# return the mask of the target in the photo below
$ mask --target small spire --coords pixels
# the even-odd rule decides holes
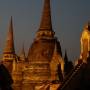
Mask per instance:
[[[61,57],[62,55],[61,46],[59,41],[58,41],[56,37],[55,43],[54,52],[58,53],[58,55],[59,53]]]
[[[13,53],[11,52],[15,53],[14,46],[13,31],[13,26],[12,17],[11,15],[11,20],[10,21],[8,33],[6,41],[6,46],[4,52],[8,52]]]
[[[60,43],[56,37],[55,41],[55,45],[54,52],[58,52],[57,53],[61,55],[59,56],[62,56],[62,52]]]
[[[50,30],[51,32],[52,29],[51,16],[50,4],[50,0],[44,0],[44,4],[43,13],[42,15],[41,22],[39,30],[42,30],[40,31],[45,30]]]
[[[65,53],[64,60],[66,62],[68,62],[67,51],[65,49]]]
[[[24,48],[24,44],[23,44],[20,55],[20,60],[25,61],[26,58]]]

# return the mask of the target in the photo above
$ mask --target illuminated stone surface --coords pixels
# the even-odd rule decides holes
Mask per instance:
[[[37,89],[41,87],[44,90],[49,90],[51,86],[47,83],[60,83],[62,82],[64,67],[63,69],[64,62],[62,58],[61,48],[60,43],[54,35],[55,33],[52,28],[51,16],[50,1],[51,0],[44,0],[44,6],[42,14],[40,26],[36,34],[36,36],[30,48],[29,49],[28,56],[27,58],[25,57],[24,46],[23,46],[21,54],[19,56],[15,54],[14,45],[13,32],[12,17],[11,20],[9,29],[9,33],[7,39],[6,45],[3,56],[3,62],[6,67],[10,70],[11,75],[14,82],[12,86],[13,88],[13,90],[43,90],[41,89]],[[60,79],[59,75],[60,73],[61,77]],[[54,74],[51,73],[54,71]],[[45,85],[44,86],[44,87],[41,86]],[[60,66],[59,68],[57,67]],[[59,74],[57,73],[60,72]]]

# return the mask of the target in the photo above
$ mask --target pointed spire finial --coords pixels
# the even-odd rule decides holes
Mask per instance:
[[[24,42],[23,44],[20,55],[20,60],[25,61],[26,58],[24,48]]]
[[[65,54],[64,59],[66,63],[68,61],[67,52],[65,48]]]
[[[13,53],[11,52],[15,53],[14,46],[13,31],[13,26],[12,17],[11,15],[11,20],[10,20],[8,33],[6,41],[6,46],[4,52],[8,52]]]
[[[44,4],[43,13],[42,15],[41,22],[39,30],[42,30],[40,31],[45,30],[52,30],[52,28],[51,15],[50,4],[50,0],[44,0]]]
[[[13,30],[13,22],[12,24],[13,20],[12,22],[12,17],[11,15],[10,25],[9,26],[9,30]]]

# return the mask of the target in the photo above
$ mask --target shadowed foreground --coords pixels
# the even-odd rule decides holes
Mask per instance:
[[[13,82],[13,81],[9,72],[2,63],[0,66],[0,90],[12,90],[11,85]]]

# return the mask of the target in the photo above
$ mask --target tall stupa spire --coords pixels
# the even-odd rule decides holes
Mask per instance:
[[[54,35],[54,30],[53,32],[52,27],[51,14],[50,1],[51,0],[44,0],[44,5],[42,14],[40,26],[37,34],[38,37],[53,37]]]
[[[13,66],[12,65],[14,64],[12,64],[15,59],[16,59],[14,46],[14,42],[13,33],[13,28],[12,17],[11,15],[11,19],[9,25],[8,34],[7,35],[5,48],[3,54],[3,63],[9,71],[11,74]]]
[[[40,30],[52,30],[52,26],[51,17],[51,13],[50,4],[50,0],[44,0],[44,5],[42,17],[41,19]]]
[[[8,53],[6,52],[13,53],[15,52],[14,48],[14,44],[13,33],[13,28],[12,15],[11,18],[9,25],[8,36],[7,34],[6,44],[4,52],[5,52]]]

